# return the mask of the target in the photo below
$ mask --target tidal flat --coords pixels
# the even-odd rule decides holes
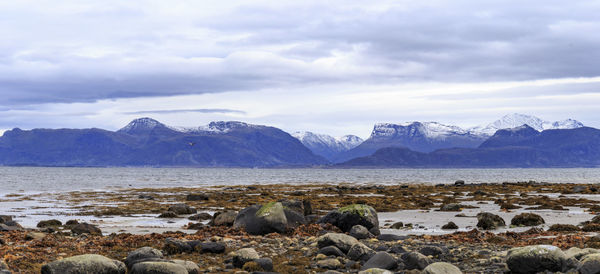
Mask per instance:
[[[397,272],[417,272],[434,262],[446,262],[455,265],[464,273],[508,271],[508,251],[515,247],[544,244],[575,252],[573,248],[600,248],[600,240],[596,235],[600,228],[600,220],[594,218],[600,209],[600,186],[593,184],[553,184],[530,181],[524,182],[477,184],[465,184],[459,181],[453,184],[426,185],[422,184],[398,184],[394,185],[312,184],[293,185],[287,184],[192,187],[134,188],[56,193],[9,193],[0,198],[0,205],[19,227],[0,232],[1,254],[9,269],[16,273],[39,273],[44,265],[57,260],[84,254],[98,254],[123,262],[131,252],[142,247],[151,247],[162,252],[165,260],[182,260],[196,263],[200,272],[272,271],[282,273],[318,273],[330,270],[345,272],[358,272],[367,265],[369,256],[385,251],[395,262],[387,269]],[[357,238],[365,247],[363,256],[351,255],[345,250],[338,254],[331,250],[325,252],[319,239],[328,233],[350,233],[334,223],[321,222],[324,216],[339,209],[357,204],[371,206],[377,213],[377,228],[369,228],[366,238]],[[239,213],[255,205],[268,205],[278,201],[300,212],[304,221],[274,233],[248,233],[245,228],[233,224]],[[235,252],[244,248],[253,248],[260,258],[270,260],[272,265],[234,264]],[[491,226],[482,223],[481,211],[500,217],[503,224],[493,222]],[[75,231],[72,225],[86,223],[98,228],[102,232]],[[217,253],[201,247],[208,243],[224,248]]]

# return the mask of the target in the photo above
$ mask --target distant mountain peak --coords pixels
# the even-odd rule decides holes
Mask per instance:
[[[398,124],[388,123],[379,123],[375,125],[370,138],[391,138],[398,135],[414,136],[418,135],[422,135],[426,137],[435,139],[440,138],[444,138],[450,135],[462,135],[467,134],[467,131],[457,126],[447,125],[436,122],[407,122]]]
[[[147,117],[142,117],[144,118],[140,118],[132,120],[129,124],[119,130],[117,132],[131,133],[151,130],[158,127],[166,127],[165,125],[154,119]]]
[[[546,121],[535,116],[517,113],[513,113],[503,116],[502,118],[491,123],[486,126],[479,126],[469,129],[469,132],[476,134],[491,136],[497,131],[501,129],[516,128],[526,124],[537,131],[541,131],[549,129],[571,129],[585,126],[581,122],[572,119],[568,119],[561,121],[552,122]]]
[[[340,153],[351,149],[361,144],[364,140],[358,136],[352,135],[347,135],[340,137],[333,137],[329,135],[315,133],[307,131],[300,131],[290,134],[297,139],[314,153],[329,159],[331,159]]]

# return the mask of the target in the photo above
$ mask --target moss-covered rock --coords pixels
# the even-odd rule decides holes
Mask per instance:
[[[352,204],[330,212],[318,221],[318,223],[329,223],[339,228],[345,232],[349,232],[354,225],[361,225],[370,230],[373,228],[379,228],[379,223],[377,213],[373,207],[362,204]]]
[[[516,226],[535,226],[540,225],[545,223],[544,219],[539,215],[532,213],[521,213],[512,218],[511,223],[511,225]]]
[[[531,246],[528,246],[510,249],[506,258],[506,262],[510,270],[514,273],[534,273],[548,271],[564,271],[568,267],[567,258],[564,252],[558,247],[549,245],[535,245]]]
[[[85,273],[108,274],[126,274],[126,267],[124,263],[100,255],[92,254],[86,254],[67,258],[49,263],[43,266],[41,272],[43,274]]]

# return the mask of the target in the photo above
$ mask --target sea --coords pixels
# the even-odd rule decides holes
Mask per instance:
[[[463,180],[467,183],[492,183],[530,181],[557,183],[585,183],[600,184],[600,168],[496,169],[325,169],[315,168],[293,169],[212,168],[99,168],[25,167],[0,167],[0,194],[16,193],[63,192],[85,190],[106,190],[128,188],[192,187],[230,185],[273,184],[306,184],[315,183],[338,184],[380,184],[384,185],[405,184],[444,184],[453,183],[457,180]]]

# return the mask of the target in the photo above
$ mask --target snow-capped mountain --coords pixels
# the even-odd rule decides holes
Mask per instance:
[[[158,127],[166,127],[165,125],[151,118],[145,117],[144,118],[140,118],[136,119],[133,120],[124,127],[117,131],[123,133],[134,134],[139,132],[143,132],[152,130]]]
[[[498,120],[485,126],[479,126],[469,129],[469,132],[480,135],[491,136],[497,131],[501,129],[515,128],[523,125],[527,125],[536,130],[541,131],[549,129],[568,129],[579,128],[585,126],[580,122],[572,119],[568,119],[561,121],[552,122],[543,120],[535,116],[513,113],[505,116]]]
[[[392,138],[399,135],[412,136],[422,135],[428,138],[437,139],[441,139],[456,135],[464,135],[469,133],[467,131],[457,126],[446,125],[435,122],[410,122],[399,124],[383,123],[379,123],[375,125],[370,138],[384,138],[382,139]]]
[[[363,142],[363,139],[357,136],[352,135],[348,135],[337,138],[327,135],[314,133],[306,131],[302,132],[297,132],[290,134],[301,142],[315,154],[322,156],[330,160],[338,154],[351,149],[359,145]]]
[[[148,117],[133,119],[129,124],[117,131],[119,132],[133,134],[147,132],[158,128],[170,130],[183,133],[210,133],[223,134],[235,129],[250,128],[257,128],[262,126],[260,126],[237,121],[217,121],[211,122],[207,125],[196,127],[180,127],[168,126]]]

